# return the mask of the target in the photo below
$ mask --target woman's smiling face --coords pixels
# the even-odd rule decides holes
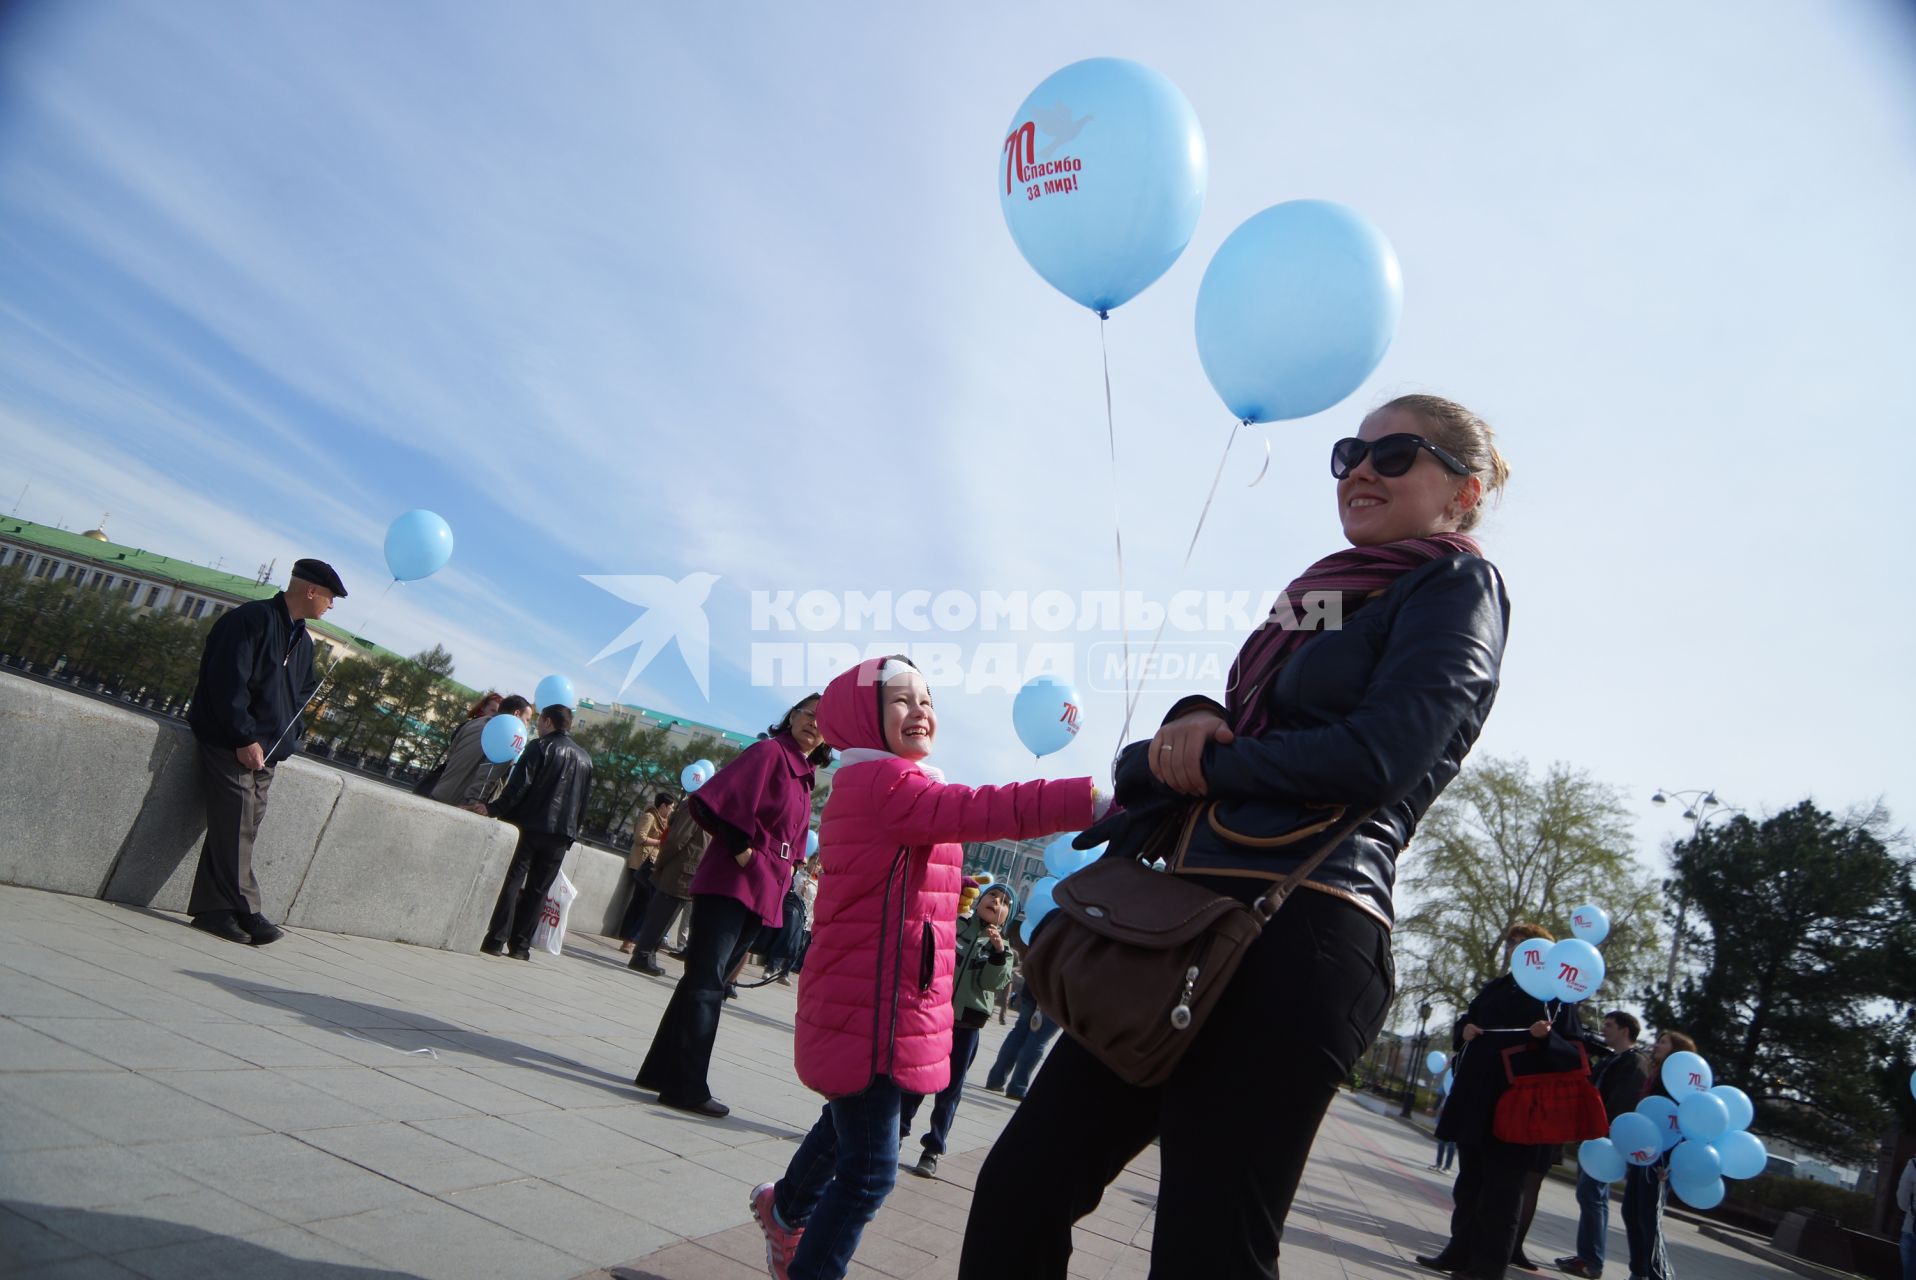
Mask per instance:
[[[1411,467],[1402,476],[1379,475],[1369,455],[1337,483],[1338,512],[1346,538],[1353,546],[1375,546],[1455,530],[1463,512],[1474,504],[1482,486],[1475,477],[1458,477],[1426,450],[1420,449]],[[1369,442],[1396,433],[1425,435],[1422,419],[1407,410],[1383,408],[1367,417],[1360,428],[1358,438]]]

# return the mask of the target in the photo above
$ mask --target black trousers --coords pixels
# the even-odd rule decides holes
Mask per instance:
[[[1506,1275],[1506,1267],[1517,1244],[1525,1194],[1532,1171],[1537,1167],[1539,1148],[1487,1139],[1474,1142],[1458,1141],[1458,1174],[1454,1186],[1451,1237],[1439,1255],[1474,1279],[1491,1280]]]
[[[495,907],[487,937],[487,941],[514,951],[528,950],[548,893],[560,870],[572,840],[564,835],[522,831]]]
[[[683,976],[676,986],[636,1078],[641,1087],[657,1090],[663,1102],[694,1106],[712,1097],[707,1079],[728,977],[744,956],[762,922],[760,917],[734,898],[713,894],[693,895],[692,931]]]
[[[261,912],[261,897],[252,865],[253,845],[266,810],[268,794],[277,766],[251,772],[239,764],[232,750],[196,741],[202,789],[207,813],[207,832],[200,854],[188,907],[192,916],[229,911],[241,915]]]
[[[650,902],[654,894],[652,884],[652,864],[648,863],[639,868],[628,868],[627,877],[631,891],[619,928],[619,937],[625,941],[634,941],[638,935]]]
[[[631,936],[637,953],[648,954],[655,952],[660,945],[675,911],[687,901],[655,888],[650,895],[641,921]]]
[[[1237,974],[1170,1081],[1150,1089],[1127,1085],[1069,1036],[1055,1047],[978,1174],[959,1270],[960,1280],[1009,1280],[1066,1276],[1073,1223],[1093,1211],[1110,1181],[1154,1138],[1160,1142],[1161,1180],[1150,1275],[1158,1280],[1180,1277],[1276,1277],[1281,1231],[1318,1127],[1334,1091],[1382,1026],[1394,982],[1388,933],[1383,923],[1336,897],[1307,890],[1296,893],[1253,944]]]

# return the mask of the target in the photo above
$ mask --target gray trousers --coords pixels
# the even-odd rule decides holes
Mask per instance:
[[[267,806],[268,794],[277,766],[251,772],[240,766],[232,750],[196,741],[207,820],[207,834],[202,847],[188,910],[194,916],[225,911],[244,915],[261,912],[260,890],[252,866],[253,845]]]

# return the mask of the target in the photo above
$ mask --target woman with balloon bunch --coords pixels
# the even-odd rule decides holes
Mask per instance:
[[[1574,1000],[1555,987],[1554,976],[1561,971],[1543,960],[1555,941],[1548,930],[1532,922],[1517,922],[1502,938],[1505,973],[1483,987],[1454,1026],[1453,1049],[1458,1051],[1452,1086],[1435,1137],[1457,1143],[1459,1173],[1454,1185],[1450,1238],[1438,1253],[1414,1258],[1421,1267],[1471,1277],[1502,1277],[1516,1257],[1527,1182],[1556,1161],[1557,1144],[1505,1141],[1494,1132],[1498,1106],[1516,1070],[1508,1051],[1520,1051],[1525,1057],[1522,1074],[1579,1069],[1584,1063],[1576,1048],[1585,1043],[1607,1053],[1607,1047],[1581,1025]]]

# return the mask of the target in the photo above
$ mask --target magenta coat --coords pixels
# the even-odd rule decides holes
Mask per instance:
[[[810,948],[800,976],[796,1036],[796,1071],[807,1086],[831,1098],[860,1092],[879,1074],[889,1074],[905,1091],[933,1094],[949,1083],[956,928],[964,841],[1034,837],[1090,825],[1094,788],[1089,777],[975,788],[940,782],[913,762],[891,755],[840,764],[824,811],[820,835],[821,873]],[[830,682],[818,710],[820,729],[835,747],[884,751],[874,681],[881,660],[869,660]]]
[[[805,859],[810,818],[814,769],[789,732],[756,742],[713,776],[687,802],[693,818],[714,836],[690,884],[691,894],[716,894],[736,899],[771,928],[782,925],[783,900],[796,863]],[[750,863],[742,869],[735,856],[748,847],[755,851]]]

